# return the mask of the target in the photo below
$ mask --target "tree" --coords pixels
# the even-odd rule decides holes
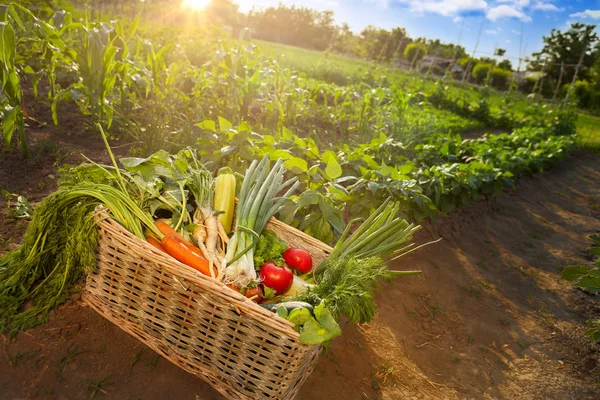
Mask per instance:
[[[239,22],[241,18],[239,11],[239,5],[230,0],[212,0],[205,9],[206,14],[207,14],[212,22],[220,21],[225,24],[230,26],[235,29],[234,36],[237,36],[237,32],[240,24]]]
[[[571,24],[570,29],[566,32],[562,32],[555,29],[551,29],[550,36],[543,36],[544,46],[541,51],[533,54],[529,64],[529,68],[535,71],[539,71],[546,65],[545,72],[556,81],[560,75],[561,63],[572,65],[578,64],[583,53],[582,66],[577,76],[581,79],[587,79],[589,72],[589,68],[593,65],[594,61],[599,55],[598,37],[595,31],[596,27],[595,25],[576,22]],[[575,72],[575,68],[565,68],[562,82],[570,82],[573,78]]]
[[[334,42],[332,46],[332,50],[339,53],[346,54],[354,53],[357,41],[357,37],[353,33],[347,23],[343,23],[338,29]]]
[[[509,71],[512,71],[513,69],[511,61],[509,59],[505,59],[498,63],[498,68]]]
[[[505,55],[506,51],[506,49],[498,48],[496,48],[494,52],[494,56],[496,56],[501,57]]]
[[[328,49],[337,33],[338,29],[334,24],[332,11],[317,11],[304,7],[298,7],[294,6],[288,7],[280,3],[278,7],[269,7],[263,10],[253,10],[248,14],[247,21],[252,28],[253,36],[260,39],[268,40],[316,50],[324,50]]]

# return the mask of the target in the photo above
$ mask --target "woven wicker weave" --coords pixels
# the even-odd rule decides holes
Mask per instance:
[[[213,278],[207,277],[173,259],[127,231],[104,212],[100,210],[96,215],[100,238],[96,272],[88,276],[84,293],[85,301],[104,317],[176,365],[200,377],[229,399],[293,399],[312,369],[320,352],[320,346],[308,346],[299,342],[299,334],[294,331],[291,323],[266,310]],[[322,261],[331,248],[298,230],[273,219],[267,227],[273,230],[291,246],[307,249],[312,255],[316,265]]]

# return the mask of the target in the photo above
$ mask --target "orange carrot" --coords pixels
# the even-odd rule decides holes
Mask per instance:
[[[239,288],[238,288],[232,284],[226,284],[226,286],[235,291],[239,293],[241,292]]]
[[[204,258],[204,257],[199,248],[191,243],[185,240],[185,238],[172,228],[168,224],[161,220],[156,220],[155,224],[160,231],[166,236],[172,236],[179,240],[190,250]]]
[[[147,242],[159,250],[163,251],[163,252],[165,251],[163,247],[161,245],[159,241],[154,238],[150,236],[146,236],[146,238]]]
[[[190,249],[185,243],[185,242],[176,237],[171,235],[166,235],[161,242],[162,246],[169,255],[181,262],[208,276],[211,276],[209,267],[209,263],[201,254],[200,250],[197,248]],[[214,275],[216,276],[217,274],[216,270],[213,268]],[[194,247],[193,245],[189,244],[190,246]]]
[[[161,220],[157,220],[156,222],[155,220],[155,226],[166,236],[170,235],[173,236],[178,239],[184,241],[185,239],[176,231],[168,225],[168,224]]]

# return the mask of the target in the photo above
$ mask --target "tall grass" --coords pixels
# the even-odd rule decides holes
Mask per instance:
[[[577,143],[582,148],[600,152],[600,118],[586,114],[580,113],[577,122]]]

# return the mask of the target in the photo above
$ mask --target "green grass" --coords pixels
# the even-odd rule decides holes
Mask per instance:
[[[263,55],[277,60],[285,67],[305,73],[308,77],[340,85],[357,83],[369,77],[368,72],[379,77],[385,76],[388,83],[414,92],[420,90],[428,92],[432,90],[439,78],[433,76],[429,78],[406,71],[373,62],[332,53],[305,49],[287,45],[256,40],[254,42],[260,49]],[[498,110],[507,106],[507,98],[511,101],[509,107],[513,108],[514,115],[524,115],[524,111],[532,107],[554,107],[551,103],[538,102],[521,93],[516,92],[510,93],[489,90],[488,101],[491,109]],[[579,113],[577,124],[577,142],[580,147],[600,152],[600,118],[583,113]],[[452,95],[470,99],[475,102],[479,97],[481,89],[466,85],[461,86],[459,81],[447,81],[448,85],[447,89]]]
[[[344,76],[346,80],[351,76],[360,72],[360,71],[375,67],[375,63],[360,59],[348,57],[342,55],[301,48],[277,43],[255,40],[254,43],[260,48],[261,54],[270,58],[275,59],[282,65],[291,69],[303,72],[316,79],[322,79],[316,75],[325,75],[325,70],[329,70],[329,73]],[[341,83],[333,81],[333,83]]]
[[[588,114],[580,113],[577,122],[577,143],[582,148],[600,152],[600,118],[589,115]]]
[[[338,54],[301,48],[282,44],[255,40],[253,41],[260,49],[261,54],[269,58],[276,59],[282,66],[305,73],[308,77],[319,80],[340,85],[352,84],[375,78],[387,81],[388,86],[394,85],[401,89],[413,92],[423,91],[432,92],[440,77],[433,75],[428,77],[401,69],[391,67],[387,65],[361,59]],[[510,93],[489,89],[488,100],[491,109],[496,110],[507,108],[507,98],[511,101],[510,107],[516,115],[524,116],[524,111],[533,106],[539,106],[554,107],[549,103],[540,102],[539,104],[525,94],[517,92]],[[480,97],[483,89],[466,84],[462,85],[460,81],[446,80],[446,90],[454,97],[465,98],[476,102]]]

